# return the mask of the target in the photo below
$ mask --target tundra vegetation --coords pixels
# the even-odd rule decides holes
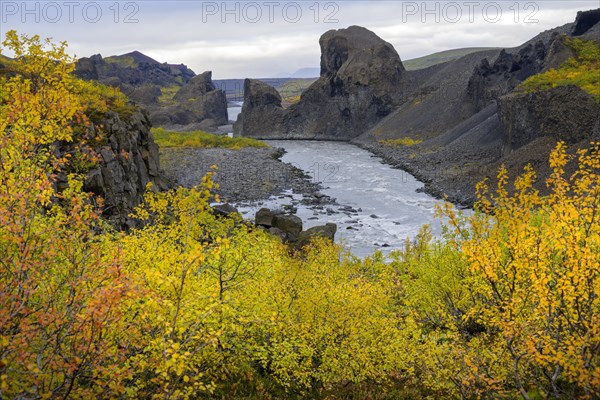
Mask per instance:
[[[237,137],[233,138],[226,135],[218,135],[202,131],[180,132],[176,132],[168,131],[163,128],[152,128],[152,133],[156,142],[161,148],[174,147],[201,148],[226,148],[236,150],[246,147],[253,147],[257,148],[264,147],[270,147],[266,143],[255,139],[243,137]]]
[[[574,52],[574,56],[568,60],[557,69],[551,69],[547,72],[532,76],[518,87],[525,92],[531,92],[563,86],[570,85],[577,86],[591,95],[600,103],[600,46],[592,41],[588,41],[575,38],[566,38],[565,40],[568,47]]]
[[[73,156],[94,158],[92,144],[103,137],[88,137],[89,123],[111,107],[128,107],[119,92],[72,77],[73,59],[66,54],[65,42],[57,45],[10,31],[2,45],[16,54],[0,74],[0,355],[0,398],[362,398],[383,399],[446,398],[599,398],[600,389],[600,143],[578,153],[578,171],[566,177],[567,149],[560,143],[550,157],[550,195],[542,196],[531,187],[536,173],[528,167],[514,183],[514,195],[502,168],[495,191],[480,183],[477,211],[467,218],[447,204],[438,209],[448,220],[443,240],[433,240],[428,228],[388,257],[378,253],[364,259],[355,258],[328,241],[316,240],[299,252],[290,249],[276,239],[235,219],[214,216],[209,205],[214,184],[209,173],[195,188],[148,194],[135,213],[141,227],[127,232],[114,231],[99,215],[97,199],[82,191],[83,173],[68,168]],[[68,187],[56,190],[57,173],[68,171]]]

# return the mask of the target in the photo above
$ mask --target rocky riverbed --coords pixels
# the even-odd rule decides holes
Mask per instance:
[[[165,148],[160,151],[161,166],[172,185],[180,185],[186,187],[191,187],[198,184],[204,175],[211,170],[211,166],[216,165],[218,168],[213,180],[221,186],[216,191],[224,202],[236,203],[245,202],[252,202],[264,200],[287,191],[303,195],[302,202],[306,204],[328,204],[334,202],[329,198],[319,193],[320,185],[301,170],[280,160],[285,150],[278,148],[245,148],[238,150],[215,148],[202,149],[194,148]]]
[[[434,207],[439,201],[421,192],[423,185],[408,173],[385,164],[383,160],[352,144],[337,142],[299,141],[271,141],[272,149],[245,149],[238,151],[219,149],[162,149],[161,162],[166,174],[183,186],[191,186],[197,183],[213,163],[221,166],[215,177],[221,185],[220,193],[224,201],[229,201],[246,220],[254,221],[257,213],[262,209],[267,208],[277,215],[294,215],[300,218],[307,233],[312,233],[311,229],[317,227],[322,230],[333,224],[337,227],[336,242],[344,245],[354,254],[360,257],[366,256],[378,249],[386,253],[403,246],[405,239],[414,237],[424,224],[429,224],[436,236],[440,234],[440,221],[434,218]],[[288,151],[279,159],[280,147]]]

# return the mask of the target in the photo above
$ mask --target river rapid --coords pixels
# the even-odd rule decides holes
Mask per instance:
[[[362,257],[370,254],[377,249],[387,252],[402,247],[405,239],[414,237],[424,224],[430,224],[435,235],[441,234],[441,222],[434,217],[435,205],[441,201],[418,191],[424,185],[407,172],[390,167],[367,151],[351,144],[338,142],[302,141],[268,141],[269,145],[285,148],[286,152],[281,161],[289,163],[304,171],[315,181],[322,185],[322,193],[335,199],[337,204],[326,206],[311,206],[301,204],[302,195],[289,192],[255,204],[237,204],[245,217],[250,217],[261,208],[280,209],[285,206],[293,205],[297,209],[296,213],[304,222],[305,228],[330,222],[336,223],[339,228],[335,238],[342,243],[354,254]]]
[[[296,214],[304,221],[304,229],[330,222],[338,224],[336,240],[346,246],[353,254],[362,257],[372,254],[376,249],[386,253],[402,247],[407,238],[412,239],[426,223],[430,225],[435,236],[439,236],[441,232],[441,221],[434,217],[435,205],[442,201],[420,191],[424,185],[408,173],[383,163],[381,159],[354,145],[342,142],[305,141],[301,140],[273,140],[268,142],[271,146],[284,148],[287,152],[282,158],[283,162],[290,163],[308,174],[312,180],[321,184],[323,194],[335,199],[335,204],[323,206],[306,205],[302,203],[303,195],[289,191],[260,202],[235,204],[245,218],[251,218],[259,209],[264,207],[275,210],[295,208]],[[239,108],[230,107],[230,118],[236,119]]]

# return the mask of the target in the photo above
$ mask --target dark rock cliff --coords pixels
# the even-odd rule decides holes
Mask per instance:
[[[78,60],[76,68],[76,75],[87,80],[99,80],[103,83],[111,82],[121,85],[140,86],[146,84],[152,84],[161,87],[165,87],[173,85],[181,85],[186,83],[195,76],[194,72],[183,64],[177,65],[164,63],[160,63],[136,51],[122,55],[104,58],[99,54],[86,58],[82,58]]]
[[[265,138],[349,140],[359,135],[389,114],[400,102],[402,78],[405,71],[399,56],[392,46],[367,29],[355,25],[345,29],[328,31],[320,38],[321,54],[321,77],[302,94],[299,102],[287,109],[283,109],[274,89],[256,81],[247,81],[243,109],[234,128],[235,135]]]
[[[497,101],[499,97],[510,92],[518,85],[531,76],[559,66],[574,54],[565,44],[563,37],[556,32],[548,44],[541,40],[530,43],[515,53],[510,53],[503,49],[492,65],[486,57],[482,60],[480,65],[476,67],[468,83],[468,95],[478,111],[486,107],[493,101]]]
[[[84,190],[91,192],[104,198],[104,214],[116,227],[125,228],[133,226],[129,215],[142,200],[148,183],[153,183],[153,190],[165,189],[166,185],[161,175],[158,148],[150,132],[150,124],[147,114],[141,110],[127,117],[120,117],[117,113],[111,112],[107,113],[102,129],[107,137],[106,144],[93,150],[99,155],[99,161],[97,166],[88,172],[84,185]]]
[[[284,135],[286,129],[285,122],[288,111],[282,108],[282,98],[278,91],[274,88],[261,81],[253,79],[246,79],[244,83],[244,103],[242,108],[242,112],[234,125],[234,134],[236,135],[253,137],[258,138],[271,138]]]
[[[217,90],[212,81],[211,71],[196,76],[194,72],[183,64],[174,64],[160,63],[137,51],[123,55],[103,58],[100,54],[78,60],[75,73],[78,77],[88,80],[95,80],[106,85],[117,87],[134,102],[148,109],[150,121],[155,125],[178,129],[183,127],[212,129],[228,123],[226,97],[223,91]]]
[[[194,77],[185,85],[180,88],[175,94],[171,103],[162,105],[162,107],[151,107],[151,119],[153,123],[161,126],[199,124],[207,128],[215,127],[219,125],[224,125],[228,123],[227,106],[227,101],[225,93],[221,90],[217,90],[212,81],[212,72],[208,71]]]
[[[563,141],[570,145],[586,140],[591,140],[595,135],[600,123],[600,104],[590,95],[576,86],[565,86],[532,93],[512,93],[501,98],[499,102],[499,115],[503,130],[503,154],[507,154],[539,138],[548,136],[556,140]]]
[[[578,36],[585,35],[592,33],[598,33],[598,30],[593,28],[598,28],[598,24],[600,21],[600,9],[593,9],[595,10],[582,11],[578,12],[575,22],[572,28],[571,34],[574,36]],[[597,41],[600,41],[600,36],[595,35]]]
[[[566,44],[565,38],[571,36],[600,43],[600,9],[578,13],[576,22],[543,32],[517,48],[473,53],[454,61],[418,71],[408,71],[403,76],[405,101],[387,117],[353,141],[383,157],[390,163],[410,171],[426,184],[426,190],[437,196],[448,195],[452,201],[469,205],[473,204],[476,183],[486,178],[494,180],[498,166],[505,164],[513,177],[529,163],[538,169],[538,182],[536,188],[543,191],[545,179],[551,171],[543,168],[550,152],[558,140],[565,140],[573,150],[589,146],[589,142],[600,137],[599,104],[593,97],[577,87],[563,87],[529,94],[515,91],[516,87],[531,76],[559,67],[574,54]],[[409,138],[418,143],[412,146],[405,146],[395,139]]]

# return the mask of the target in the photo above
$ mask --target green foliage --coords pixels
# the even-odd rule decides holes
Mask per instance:
[[[165,87],[161,87],[161,94],[158,99],[160,104],[169,104],[173,103],[173,99],[175,95],[181,88],[181,87],[177,85],[172,85],[174,86]]]
[[[269,147],[266,143],[252,138],[238,137],[232,138],[225,135],[217,135],[208,133],[203,131],[181,132],[171,132],[161,128],[153,128],[152,133],[157,144],[161,147],[182,147],[205,148],[226,148],[236,150],[246,147],[253,147],[258,148],[265,147]]]
[[[557,87],[569,85],[574,85],[579,87],[591,95],[600,103],[600,46],[592,41],[587,41],[575,38],[566,38],[566,44],[575,52],[575,57],[569,59],[557,69],[552,69],[546,72],[531,77],[521,84],[518,88],[523,91],[528,92],[533,92],[541,90],[546,90]]]
[[[394,139],[390,139],[380,140],[379,143],[385,146],[390,147],[409,147],[422,143],[422,140],[417,139],[413,139],[409,137],[402,137],[404,138]]]
[[[109,64],[116,64],[122,67],[136,68],[139,66],[138,65],[134,58],[130,56],[111,56],[113,57],[108,57],[104,58],[104,61]]]
[[[0,398],[168,398],[281,399],[550,398],[554,399],[599,398],[600,388],[600,143],[578,153],[578,170],[570,178],[563,173],[568,159],[563,143],[551,154],[550,196],[542,197],[532,187],[535,172],[529,167],[515,182],[515,195],[508,195],[506,170],[500,170],[495,195],[482,182],[477,212],[466,218],[447,203],[438,210],[448,219],[443,241],[434,241],[428,228],[387,258],[378,252],[364,259],[356,259],[325,239],[316,239],[301,251],[293,251],[274,237],[239,220],[215,215],[211,209],[213,182],[209,173],[197,187],[160,193],[150,190],[133,215],[141,224],[129,232],[112,232],[101,220],[88,194],[82,192],[82,176],[71,173],[67,189],[55,192],[56,172],[64,172],[70,162],[51,151],[53,143],[82,141],[80,129],[92,104],[108,106],[95,87],[83,87],[72,76],[64,45],[45,48],[38,38],[19,37],[11,30],[4,44],[22,54],[21,74],[0,77],[7,91],[0,102]]]

